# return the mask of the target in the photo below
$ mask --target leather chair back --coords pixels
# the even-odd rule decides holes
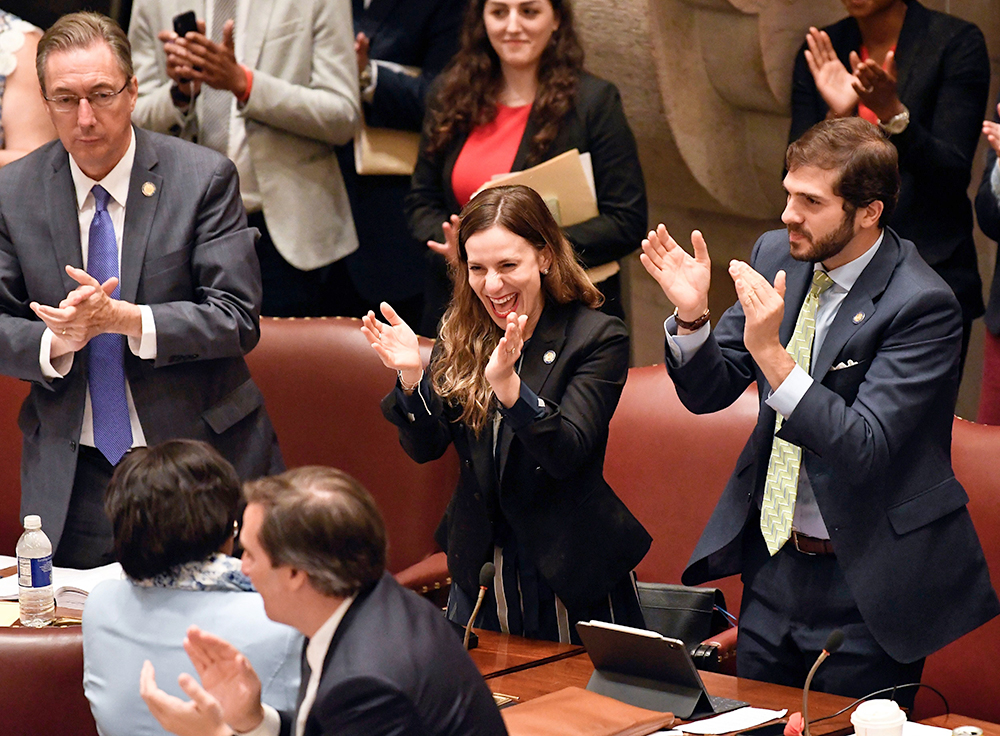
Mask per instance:
[[[83,656],[82,629],[78,626],[54,629],[0,628],[0,731],[6,736],[35,736],[42,734],[65,736],[97,736],[96,725],[83,689]]]
[[[22,438],[17,422],[20,407],[30,388],[30,383],[6,376],[0,375],[0,449],[0,521],[0,554],[13,555],[16,543],[22,531],[20,515],[20,465]]]
[[[737,457],[755,425],[758,411],[756,390],[751,388],[729,408],[713,414],[694,415],[681,404],[672,381],[662,365],[630,369],[627,383],[611,424],[605,467],[606,480],[653,537],[652,547],[637,569],[638,579],[645,581],[680,583],[681,574],[735,465]],[[723,590],[731,611],[738,614],[742,587],[737,577],[709,584]]]
[[[952,712],[994,722],[1000,722],[1000,699],[997,695],[997,684],[1000,680],[1000,616],[927,658],[922,681],[942,691],[948,700]],[[953,426],[952,459],[956,477],[962,484],[970,499],[968,506],[988,563],[994,588],[1000,590],[1000,426],[987,426],[956,418]],[[920,717],[944,712],[940,698],[923,688],[916,701],[915,716]]]
[[[372,493],[385,518],[389,539],[389,570],[395,572],[412,565],[437,549],[432,537],[458,480],[458,459],[452,448],[438,461],[420,465],[410,459],[400,447],[396,428],[383,417],[378,403],[393,388],[396,377],[392,371],[384,367],[360,331],[361,320],[346,318],[291,319],[261,318],[261,342],[247,357],[254,380],[262,392],[288,468],[311,464],[334,466],[354,476]],[[422,351],[426,362],[433,342],[422,339]]]

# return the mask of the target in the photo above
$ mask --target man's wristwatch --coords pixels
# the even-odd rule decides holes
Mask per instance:
[[[174,105],[179,108],[187,107],[191,103],[192,97],[182,90],[179,85],[175,84],[170,87],[170,96]]]
[[[903,111],[895,115],[884,123],[880,120],[878,124],[881,129],[890,135],[895,135],[903,132],[907,127],[910,121],[910,111],[904,107]]]

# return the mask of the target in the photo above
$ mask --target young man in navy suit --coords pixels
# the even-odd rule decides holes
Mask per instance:
[[[711,330],[708,321],[710,261],[702,234],[693,232],[694,258],[677,245],[662,225],[643,242],[642,262],[678,309],[666,322],[668,368],[684,405],[699,414],[727,407],[754,381],[761,399],[758,423],[681,578],[689,585],[741,572],[744,584],[737,665],[740,676],[799,687],[833,629],[845,631],[845,645],[817,672],[814,688],[857,697],[878,689],[919,681],[925,656],[996,616],[1000,609],[967,507],[968,497],[950,467],[950,448],[962,332],[961,309],[947,284],[922,260],[913,244],[886,227],[899,189],[896,148],[875,125],[856,117],[821,121],[790,146],[786,155],[787,204],[782,217],[788,230],[765,233],[755,245],[749,264],[733,260],[729,268],[739,299]],[[914,689],[896,696],[912,704]]]

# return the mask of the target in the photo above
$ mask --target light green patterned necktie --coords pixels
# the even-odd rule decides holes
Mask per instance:
[[[790,537],[796,497],[802,450],[799,446],[788,442],[774,435],[761,509],[760,526],[770,555],[775,555]],[[825,271],[816,269],[813,275],[812,286],[803,303],[798,316],[793,335],[785,349],[808,374],[810,369],[811,353],[815,330],[815,319],[820,295],[835,284]],[[779,413],[776,418],[775,433],[781,428],[783,418]]]

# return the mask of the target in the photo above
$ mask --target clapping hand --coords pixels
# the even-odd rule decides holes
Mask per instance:
[[[773,287],[765,277],[743,261],[732,260],[729,267],[729,273],[733,279],[739,301],[744,313],[744,344],[772,387],[776,388],[780,385],[795,366],[795,361],[781,344],[779,332],[784,313],[784,302],[786,275],[784,271],[777,271]]]
[[[805,58],[817,88],[833,115],[837,117],[846,117],[853,114],[859,100],[859,92],[854,75],[845,66],[838,57],[827,33],[811,26],[806,37],[807,48],[804,53]]]
[[[408,385],[414,385],[419,381],[422,373],[422,364],[417,337],[413,331],[398,315],[387,302],[382,302],[380,308],[387,322],[380,322],[371,309],[362,319],[363,324],[361,330],[385,366],[401,372],[401,380]]]
[[[691,238],[694,253],[693,257],[677,244],[661,223],[655,231],[650,231],[647,238],[643,240],[640,261],[658,283],[666,296],[678,309],[678,316],[688,321],[694,321],[708,309],[708,295],[711,278],[711,264],[706,243],[699,230],[692,231]]]
[[[897,90],[897,81],[898,75],[894,52],[890,51],[886,54],[884,68],[872,59],[862,61],[856,52],[852,51],[850,55],[851,64],[854,69],[853,85],[861,103],[874,112],[880,121],[886,122],[905,109],[898,97]]]
[[[528,317],[511,312],[507,315],[505,331],[490,357],[485,370],[485,376],[498,400],[508,408],[512,407],[520,395],[520,379],[515,370],[517,363],[521,356],[524,344],[523,332],[526,326]]]
[[[179,736],[230,736],[233,730],[226,725],[220,704],[189,675],[185,673],[180,675],[178,681],[182,689],[191,697],[191,701],[184,701],[165,692],[156,685],[154,668],[150,661],[146,660],[143,665],[140,676],[140,693],[151,713],[164,729]]]
[[[450,265],[455,266],[458,264],[458,232],[461,220],[458,215],[451,215],[448,221],[442,224],[445,242],[441,243],[431,240],[427,241],[427,246],[433,251],[445,257]]]

